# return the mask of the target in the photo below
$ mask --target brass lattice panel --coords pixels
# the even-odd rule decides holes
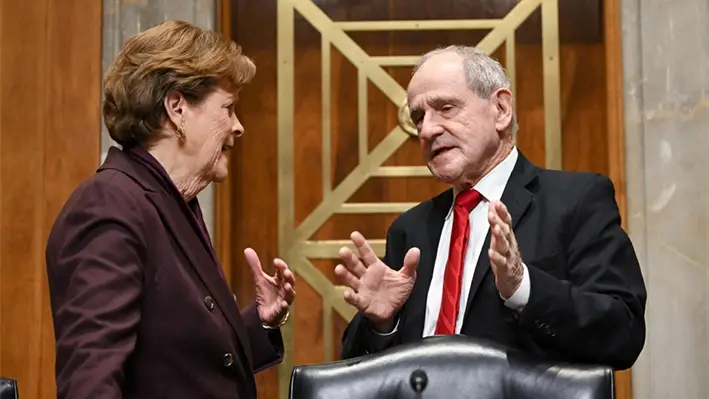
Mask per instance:
[[[435,30],[491,29],[489,33],[476,45],[489,55],[506,42],[506,67],[515,93],[515,31],[537,9],[541,6],[542,28],[546,167],[561,169],[561,145],[558,16],[558,0],[521,0],[504,18],[479,20],[358,21],[334,22],[311,0],[278,0],[278,140],[279,252],[302,281],[312,287],[323,298],[325,359],[332,360],[332,310],[348,320],[356,313],[343,299],[341,287],[332,284],[313,264],[309,259],[336,259],[339,247],[352,245],[348,240],[311,240],[314,233],[335,213],[363,214],[404,212],[416,203],[374,203],[360,204],[346,203],[349,197],[371,177],[431,176],[426,166],[381,166],[415,132],[408,118],[405,90],[382,68],[388,66],[411,66],[417,62],[419,56],[370,56],[348,35],[350,31]],[[294,20],[296,11],[321,34],[322,90],[323,199],[299,225],[295,224],[294,164]],[[359,164],[334,188],[331,184],[331,116],[330,49],[332,45],[358,69],[358,134]],[[367,117],[367,82],[374,84],[399,110],[399,124],[372,150],[368,152]],[[283,328],[286,356],[279,370],[280,397],[287,397],[290,373],[293,365],[292,356],[294,334],[292,322]],[[384,256],[384,238],[370,240],[378,256]]]

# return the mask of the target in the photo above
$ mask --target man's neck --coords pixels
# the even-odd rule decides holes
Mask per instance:
[[[514,148],[514,141],[506,139],[500,142],[500,145],[497,150],[483,165],[482,172],[472,176],[468,176],[462,184],[457,184],[453,186],[454,196],[461,192],[472,188],[507,158]]]

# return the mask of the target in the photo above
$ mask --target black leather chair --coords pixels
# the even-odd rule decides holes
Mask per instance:
[[[16,381],[12,379],[0,377],[0,399],[18,399],[19,395]]]
[[[456,399],[460,398],[483,399],[612,399],[614,395],[613,371],[610,367],[543,363],[493,344],[463,336],[438,336],[427,338],[418,343],[398,346],[383,352],[358,358],[322,364],[297,366],[293,370],[290,383],[290,399],[324,399],[435,398]]]

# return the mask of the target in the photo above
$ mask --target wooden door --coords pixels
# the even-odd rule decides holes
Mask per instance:
[[[247,131],[232,153],[229,182],[218,188],[217,223],[216,229],[218,250],[241,304],[253,299],[252,279],[241,254],[244,247],[254,247],[264,260],[282,256],[298,275],[297,298],[291,321],[284,330],[287,356],[281,368],[265,371],[258,376],[260,398],[286,398],[291,366],[338,359],[341,333],[355,311],[344,301],[333,272],[339,247],[349,244],[349,232],[358,230],[374,243],[375,250],[382,256],[386,229],[399,213],[445,189],[423,166],[418,144],[406,111],[405,88],[418,54],[448,44],[477,45],[502,61],[512,78],[519,122],[518,147],[534,163],[549,167],[610,173],[605,47],[602,31],[603,12],[600,1],[528,0],[515,1],[413,0],[362,1],[356,0],[238,0],[222,3],[222,28],[255,60],[258,70],[255,80],[242,91],[238,114]]]

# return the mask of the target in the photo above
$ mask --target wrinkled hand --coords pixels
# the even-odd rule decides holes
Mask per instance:
[[[491,268],[494,274],[496,286],[501,295],[506,298],[510,297],[516,292],[520,285],[523,277],[524,271],[517,243],[512,227],[512,223],[511,216],[504,204],[500,201],[492,201],[489,207],[488,218],[492,234],[489,251],[489,257],[491,264]]]
[[[345,291],[344,299],[359,310],[366,317],[377,325],[382,326],[391,323],[395,314],[403,305],[411,293],[415,281],[420,255],[419,248],[412,248],[406,253],[403,265],[399,271],[395,271],[381,261],[376,255],[364,237],[358,232],[352,232],[351,239],[362,257],[361,261],[348,247],[341,248],[339,254],[344,264],[338,264],[335,269],[335,273],[350,290]]]
[[[256,295],[256,302],[259,316],[263,324],[268,325],[278,325],[288,312],[295,296],[295,276],[284,261],[280,259],[274,259],[274,264],[276,271],[274,275],[270,276],[264,272],[257,254],[253,249],[247,248],[244,252],[245,257],[253,276],[254,280]]]

